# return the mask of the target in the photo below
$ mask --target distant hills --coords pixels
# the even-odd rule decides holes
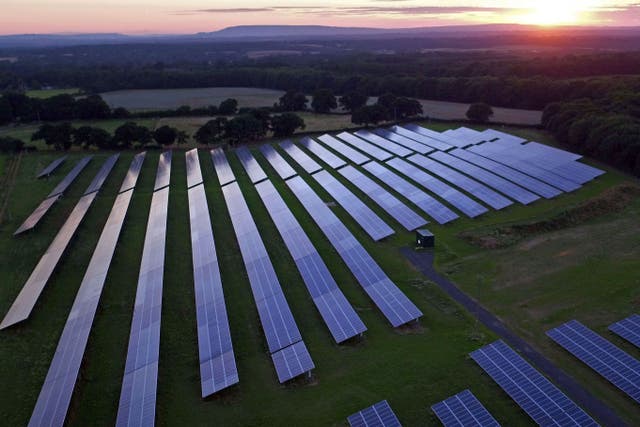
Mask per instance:
[[[305,26],[293,25],[289,26],[265,25],[235,26],[216,31],[181,35],[127,35],[115,33],[81,34],[29,34],[0,36],[0,48],[25,48],[109,44],[202,42],[221,41],[254,41],[287,40],[297,41],[318,39],[376,39],[418,37],[431,38],[463,38],[477,36],[493,36],[503,34],[520,34],[545,32],[584,36],[621,37],[640,37],[640,27],[564,27],[542,28],[537,26],[510,24],[489,24],[485,25],[469,25],[388,29],[359,27]]]

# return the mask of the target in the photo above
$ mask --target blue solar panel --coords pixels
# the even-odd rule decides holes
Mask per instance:
[[[296,171],[292,168],[272,146],[268,144],[263,144],[265,145],[260,146],[260,150],[264,156],[274,169],[277,173],[282,179],[287,179],[293,176],[297,175]]]
[[[229,164],[224,151],[220,148],[216,148],[211,151],[212,162],[218,178],[220,186],[223,186],[230,183],[235,181],[235,176]]]
[[[328,146],[355,164],[360,165],[365,163],[371,159],[344,143],[329,135],[326,134],[319,137],[318,138],[321,142]]]
[[[105,161],[98,173],[96,175],[83,195],[98,191],[102,186],[113,168],[119,157],[119,154],[115,154],[108,157]]]
[[[43,177],[48,176],[52,173],[66,160],[68,156],[64,156],[59,158],[53,161],[39,173],[36,177],[38,179]]]
[[[466,390],[430,407],[445,427],[499,427],[500,425],[486,409],[471,392],[470,390]]]
[[[404,127],[398,126],[393,126],[388,130],[393,133],[418,142],[426,146],[430,149],[434,149],[442,151],[446,151],[454,147],[453,146],[441,141],[419,133],[415,132]]]
[[[427,224],[427,221],[421,217],[394,196],[392,195],[374,181],[353,167],[348,166],[339,170],[339,173],[362,191],[404,227],[409,231],[411,231]]]
[[[444,148],[433,147],[445,151],[452,147],[464,147],[469,145],[469,143],[460,140],[451,136],[441,133],[413,124],[402,125],[402,127],[417,134],[431,138],[431,139],[445,143],[449,147],[442,149]]]
[[[302,178],[296,177],[286,181],[289,187],[334,247],[365,291],[394,327],[399,326],[421,317],[422,313],[389,278],[363,247],[331,210],[317,195]]]
[[[249,177],[252,183],[256,183],[261,181],[267,178],[267,176],[263,169],[248,148],[245,146],[237,149],[236,154],[242,165]]]
[[[499,210],[514,204],[511,200],[499,194],[477,181],[447,166],[432,159],[417,154],[408,158],[408,160],[447,181],[466,191],[478,199],[484,202],[493,208]]]
[[[420,154],[427,154],[434,151],[434,148],[402,135],[383,129],[378,128],[373,131],[378,136],[394,142],[405,147],[413,152],[416,152]]]
[[[314,179],[341,205],[373,240],[377,241],[394,234],[394,230],[388,225],[374,212],[349,190],[334,177],[326,171],[322,171],[313,175]]]
[[[122,184],[120,188],[119,193],[130,190],[136,186],[139,175],[143,164],[146,157],[146,152],[141,152],[134,156],[133,160]]]
[[[387,164],[402,173],[427,189],[431,191],[461,211],[469,217],[474,218],[487,212],[488,209],[459,191],[422,170],[399,158],[395,158],[388,161]]]
[[[232,183],[223,187],[223,193],[232,222],[245,266],[260,319],[271,355],[285,348],[302,341],[301,335],[288,305],[264,244],[240,189],[237,183]],[[303,354],[307,347],[301,346],[295,354],[301,359],[300,370],[296,372],[294,376],[301,375],[309,370],[309,364],[303,361],[310,356]],[[280,379],[279,366],[276,367]],[[290,368],[297,365],[289,364]]]
[[[414,153],[414,150],[408,148],[400,144],[398,144],[388,139],[382,137],[374,133],[370,132],[366,130],[362,130],[355,132],[356,136],[381,148],[384,150],[401,157],[405,157],[409,155]]]
[[[309,156],[298,147],[293,144],[290,140],[286,140],[279,144],[282,149],[291,157],[308,173],[313,173],[323,168]]]
[[[611,325],[608,330],[610,330],[633,344],[640,349],[640,315],[635,314],[629,317]]]
[[[198,149],[192,149],[185,153],[186,168],[187,180],[187,188],[190,188],[203,182],[201,170],[199,162]]]
[[[172,156],[172,151],[168,150],[160,154],[159,161],[154,187],[154,191],[167,187],[170,183],[171,164]]]
[[[351,415],[347,418],[351,427],[402,427],[397,417],[386,400],[383,400],[371,406]]]
[[[502,340],[498,340],[469,354],[527,414],[538,424],[542,426],[558,425],[563,426],[597,426],[598,424],[585,412],[506,344]]]
[[[573,320],[546,332],[549,337],[601,375],[640,404],[640,362],[619,348],[575,320]]]
[[[365,153],[369,156],[381,161],[384,161],[394,156],[387,151],[380,148],[366,141],[347,132],[342,132],[336,136],[354,147]]]
[[[222,283],[204,185],[196,185],[188,190],[194,283],[196,306],[201,387],[203,398],[238,382],[239,378],[235,361]],[[196,153],[196,160],[195,164],[199,166]]]
[[[547,199],[555,197],[563,193],[562,191],[530,176],[520,172],[510,167],[484,157],[466,150],[458,149],[450,151],[450,154],[482,168],[502,177]]]
[[[437,200],[377,162],[370,162],[363,166],[363,167],[382,182],[404,197],[422,210],[440,224],[445,224],[458,218],[457,214]]]
[[[325,163],[334,169],[340,168],[346,164],[346,162],[336,155],[322,146],[321,144],[314,140],[308,137],[303,137],[299,143],[314,154],[319,158]]]
[[[272,354],[271,355],[272,361],[275,367],[279,382],[283,383],[305,373],[309,373],[315,366],[311,358],[307,348],[303,341],[299,341]]]
[[[29,426],[62,426],[65,420],[95,315],[113,255],[133,192],[131,189],[117,196],[94,251],[81,283],[55,352],[44,383],[29,422]],[[95,192],[83,197],[96,197]]]
[[[276,226],[288,249],[318,310],[329,329],[335,341],[339,343],[365,332],[366,328],[362,321],[337,285],[330,272],[312,243],[271,182],[267,180],[256,185],[256,189]]]
[[[75,179],[91,160],[94,156],[90,155],[82,158],[74,167],[63,179],[51,192],[47,197],[51,197],[56,195],[61,194],[68,188]]]
[[[497,190],[519,202],[526,205],[539,199],[539,196],[499,176],[480,167],[466,161],[458,158],[448,153],[438,151],[430,154],[430,157],[438,161],[469,175],[475,179]]]

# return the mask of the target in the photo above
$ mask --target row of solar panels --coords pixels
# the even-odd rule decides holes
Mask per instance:
[[[594,420],[504,342],[500,340],[470,353],[471,358],[539,425],[586,426],[598,426]],[[548,336],[624,392],[634,400],[640,403],[640,362],[636,359],[577,321],[573,320],[547,332]],[[500,426],[495,419],[468,389],[432,406],[433,411],[445,427]],[[401,425],[387,401],[382,401],[347,417],[351,427],[396,427]],[[640,315],[635,314],[610,326],[609,329],[640,348]]]

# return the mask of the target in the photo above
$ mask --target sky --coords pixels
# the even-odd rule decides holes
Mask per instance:
[[[529,0],[515,1],[501,0],[451,1],[412,0],[156,0],[0,0],[0,34],[63,33],[92,33],[115,32],[130,34],[169,34],[205,32],[236,25],[322,25],[364,27],[399,28],[446,25],[500,23],[515,23],[551,26],[562,25],[640,26],[640,0]]]

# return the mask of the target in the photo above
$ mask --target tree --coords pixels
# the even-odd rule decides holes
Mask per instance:
[[[112,136],[106,130],[99,128],[88,126],[83,126],[73,131],[73,144],[87,148],[93,145],[99,148],[104,149],[111,148],[112,140]]]
[[[226,124],[224,132],[224,136],[229,139],[231,143],[236,143],[242,141],[249,141],[256,140],[265,136],[267,129],[264,128],[263,123],[251,114],[246,114],[235,117]]]
[[[11,137],[0,137],[0,152],[5,153],[15,152],[19,152],[24,146],[24,142],[19,139]]]
[[[378,104],[373,105],[361,107],[355,110],[352,114],[351,120],[354,124],[367,126],[367,125],[371,124],[375,125],[387,119],[389,115],[389,110],[382,105]]]
[[[118,146],[122,148],[129,148],[135,141],[141,145],[145,145],[151,142],[152,138],[152,132],[146,127],[137,125],[135,122],[127,122],[116,129],[113,139]]]
[[[124,119],[128,118],[132,115],[131,114],[126,108],[122,107],[118,107],[113,110],[111,115],[113,118]]]
[[[485,103],[475,103],[471,104],[466,114],[468,119],[477,122],[484,123],[488,122],[490,117],[494,114],[491,106]]]
[[[176,141],[178,132],[175,128],[166,125],[156,129],[153,133],[153,138],[159,145],[168,146],[172,144]]]
[[[5,95],[0,98],[0,124],[4,124],[12,122],[14,120],[13,111],[11,104],[9,100]]]
[[[417,116],[423,114],[422,104],[418,100],[402,97],[397,98],[393,105],[394,109],[394,119],[402,119]]]
[[[274,133],[274,137],[287,137],[293,135],[297,129],[305,129],[305,123],[303,119],[299,116],[293,113],[284,113],[280,115],[271,118],[271,129]]]
[[[350,91],[341,96],[339,102],[342,107],[347,111],[352,112],[357,109],[366,105],[368,98],[368,96],[362,92],[358,91]]]
[[[329,113],[333,109],[337,108],[337,102],[336,98],[333,93],[330,89],[320,89],[315,91],[313,95],[313,99],[311,105],[313,109],[316,113]]]
[[[392,93],[388,92],[378,97],[377,101],[377,105],[378,104],[385,107],[389,110],[393,110],[395,104],[397,100],[397,96]]]
[[[178,131],[177,132],[176,138],[176,142],[178,145],[182,145],[187,143],[189,138],[189,136],[186,131],[180,130]]]
[[[301,92],[293,90],[288,90],[283,96],[279,98],[279,102],[276,104],[277,109],[281,111],[287,112],[296,111],[303,111],[307,109],[307,105],[308,101],[306,95]]]
[[[73,129],[70,123],[63,123],[58,125],[46,124],[42,125],[31,137],[31,141],[44,140],[46,145],[53,145],[56,150],[68,150],[72,144],[72,139]]]
[[[200,144],[208,145],[217,141],[222,135],[224,131],[225,127],[227,123],[227,119],[222,117],[218,117],[209,121],[199,128],[194,135],[194,139]]]
[[[229,98],[221,102],[218,108],[218,114],[223,115],[232,115],[236,114],[238,107],[238,103],[237,99]]]
[[[77,117],[81,119],[101,119],[109,117],[111,114],[110,106],[98,95],[90,95],[90,96],[76,100],[76,105]]]
[[[70,120],[75,118],[76,114],[76,102],[74,97],[68,94],[61,94],[42,100],[41,120]]]

